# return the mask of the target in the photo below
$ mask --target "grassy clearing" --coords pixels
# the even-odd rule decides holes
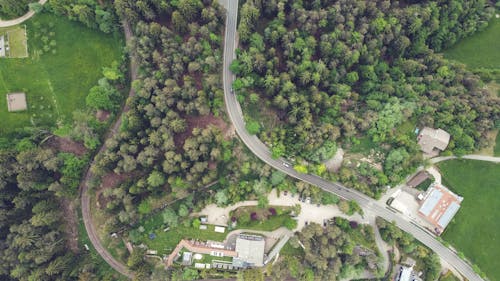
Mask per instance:
[[[242,229],[256,230],[265,231],[272,231],[280,227],[285,226],[287,220],[290,220],[290,213],[293,207],[286,207],[272,206],[263,209],[256,206],[249,207],[241,207],[237,209],[230,213],[230,217],[234,217],[238,220],[237,228]],[[274,214],[269,210],[273,209]]]
[[[498,52],[498,47],[500,44],[500,19],[493,18],[486,29],[462,40],[454,46],[444,52],[445,58],[452,59],[465,63],[469,68],[479,68],[500,69],[500,52]]]
[[[461,208],[456,216],[450,224],[443,235],[443,239],[449,242],[453,245],[474,263],[478,265],[486,274],[491,280],[500,280],[500,269],[497,262],[500,258],[500,254],[498,250],[500,247],[500,225],[498,222],[498,211],[500,208],[500,201],[498,195],[500,192],[500,164],[496,164],[483,161],[461,160],[451,160],[438,164],[443,176],[444,184],[460,195],[464,197]]]
[[[7,44],[8,42],[9,49],[6,53],[6,58],[25,58],[28,56],[27,49],[27,42],[25,25],[16,26],[4,28],[0,28],[0,36],[4,36]]]
[[[440,277],[439,281],[458,281],[461,280],[456,277],[449,271],[448,273]]]
[[[70,121],[74,110],[85,108],[85,98],[90,88],[95,85],[101,76],[103,66],[110,66],[112,62],[120,60],[123,43],[123,39],[89,29],[80,24],[61,17],[49,14],[40,14],[27,22],[28,38],[30,57],[25,59],[4,59],[0,61],[0,125],[0,135],[12,133],[17,128],[28,126],[33,123],[40,125],[54,126],[58,121],[62,123]],[[4,94],[18,91],[26,92],[29,109],[25,112],[15,113],[8,113]],[[39,56],[43,44],[34,39],[42,37],[49,32],[54,32],[53,39],[56,45],[51,47],[56,53],[49,52]],[[49,29],[39,27],[50,25],[54,25]]]

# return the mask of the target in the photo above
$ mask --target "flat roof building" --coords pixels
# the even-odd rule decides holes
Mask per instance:
[[[422,203],[419,209],[419,214],[435,227],[435,231],[437,234],[441,234],[458,211],[463,198],[455,194],[445,187],[434,182],[423,195]]]
[[[243,267],[241,268],[252,267],[259,267],[264,265],[264,261],[265,243],[264,237],[255,235],[240,234],[236,240],[236,245],[235,250],[239,256],[233,258],[233,265],[237,267]]]
[[[424,127],[420,132],[417,138],[418,143],[420,146],[422,151],[427,154],[436,154],[437,151],[444,151],[448,145],[450,140],[450,134],[442,129],[435,129],[427,127]]]

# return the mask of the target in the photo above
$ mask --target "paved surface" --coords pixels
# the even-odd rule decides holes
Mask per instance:
[[[126,266],[115,259],[102,244],[99,238],[97,230],[92,222],[90,207],[90,198],[88,192],[88,183],[92,176],[91,169],[88,168],[80,187],[81,193],[81,201],[82,215],[86,231],[93,246],[101,257],[115,270],[130,279],[133,279],[133,273],[129,271]],[[116,133],[122,122],[122,117],[127,111],[125,107],[122,114],[115,122],[108,132],[106,139],[108,139]],[[130,67],[131,80],[134,81],[137,77],[138,66],[133,56],[131,56]],[[131,41],[133,34],[130,26],[128,22],[123,22],[124,31],[127,43]],[[103,153],[106,148],[105,141],[97,154]],[[136,95],[131,86],[129,94],[129,97]],[[90,166],[94,165],[92,160],[92,162]]]
[[[435,164],[436,163],[452,159],[466,159],[475,160],[486,161],[496,163],[500,163],[500,157],[487,156],[481,155],[466,155],[461,157],[451,156],[445,156],[437,157],[430,159],[431,163]]]
[[[14,26],[18,24],[22,23],[30,18],[35,15],[35,12],[33,11],[28,11],[26,14],[18,18],[12,20],[8,20],[4,21],[0,20],[0,27],[7,27]],[[39,0],[39,3],[43,5],[44,4],[48,1],[46,0]]]
[[[483,279],[475,273],[471,266],[466,262],[459,258],[457,254],[439,242],[434,235],[415,225],[402,216],[387,209],[385,206],[361,193],[350,189],[338,183],[334,183],[327,181],[320,177],[310,174],[301,174],[297,172],[292,168],[284,165],[284,160],[280,159],[273,159],[269,150],[255,135],[251,135],[246,131],[240,106],[236,99],[236,97],[230,90],[234,75],[230,72],[229,67],[231,62],[235,57],[236,30],[238,6],[238,1],[234,0],[220,0],[226,6],[227,10],[225,37],[223,73],[223,79],[226,105],[228,114],[238,134],[247,147],[258,157],[267,164],[297,179],[319,187],[328,192],[334,193],[345,199],[357,201],[364,210],[375,214],[389,221],[394,221],[399,228],[411,234],[417,239],[434,251],[444,260],[451,265],[459,272],[471,281],[478,281]]]

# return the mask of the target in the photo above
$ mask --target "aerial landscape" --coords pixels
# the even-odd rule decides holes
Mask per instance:
[[[57,0],[0,0],[0,257],[0,281],[53,281],[279,280],[480,281],[500,280],[500,226],[498,218],[500,203],[500,0]]]

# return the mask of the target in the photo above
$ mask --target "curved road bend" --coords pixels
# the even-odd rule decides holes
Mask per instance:
[[[20,17],[12,20],[8,20],[4,21],[0,20],[0,27],[9,27],[14,26],[18,24],[22,23],[30,18],[35,15],[35,12],[30,10],[27,13]],[[48,0],[39,0],[38,4],[44,5],[47,1]]]
[[[404,217],[385,208],[384,204],[382,204],[354,190],[349,189],[340,184],[327,181],[320,177],[309,174],[300,174],[291,167],[283,165],[284,160],[273,159],[269,150],[255,135],[251,135],[246,131],[240,106],[235,95],[230,90],[234,77],[229,68],[231,62],[235,57],[236,26],[237,24],[238,0],[220,0],[227,10],[226,26],[225,33],[224,60],[223,79],[226,105],[229,116],[238,134],[247,147],[258,157],[267,164],[297,179],[319,187],[328,192],[336,194],[344,199],[357,201],[362,208],[377,215],[389,221],[394,221],[402,230],[411,234],[417,239],[434,251],[443,259],[470,281],[482,281],[483,279],[475,273],[471,266],[463,260],[459,258],[457,254],[443,245],[436,239],[434,235],[413,224]]]
[[[82,215],[86,231],[93,246],[101,257],[115,270],[130,279],[133,279],[134,275],[128,268],[113,257],[102,244],[100,240],[95,226],[92,222],[90,207],[90,198],[88,192],[88,183],[92,176],[91,169],[88,168],[80,187],[81,193],[81,207]],[[108,139],[114,135],[118,130],[121,124],[123,115],[128,111],[126,105],[125,108],[119,118],[118,118],[110,129],[105,139]],[[130,54],[130,77],[133,82],[137,77],[138,66],[134,56]],[[127,44],[131,41],[133,34],[130,26],[128,22],[122,21]],[[97,154],[103,153],[106,148],[105,142],[104,142]],[[131,86],[128,97],[133,97],[135,94]],[[89,166],[93,165],[94,161],[92,161]]]

